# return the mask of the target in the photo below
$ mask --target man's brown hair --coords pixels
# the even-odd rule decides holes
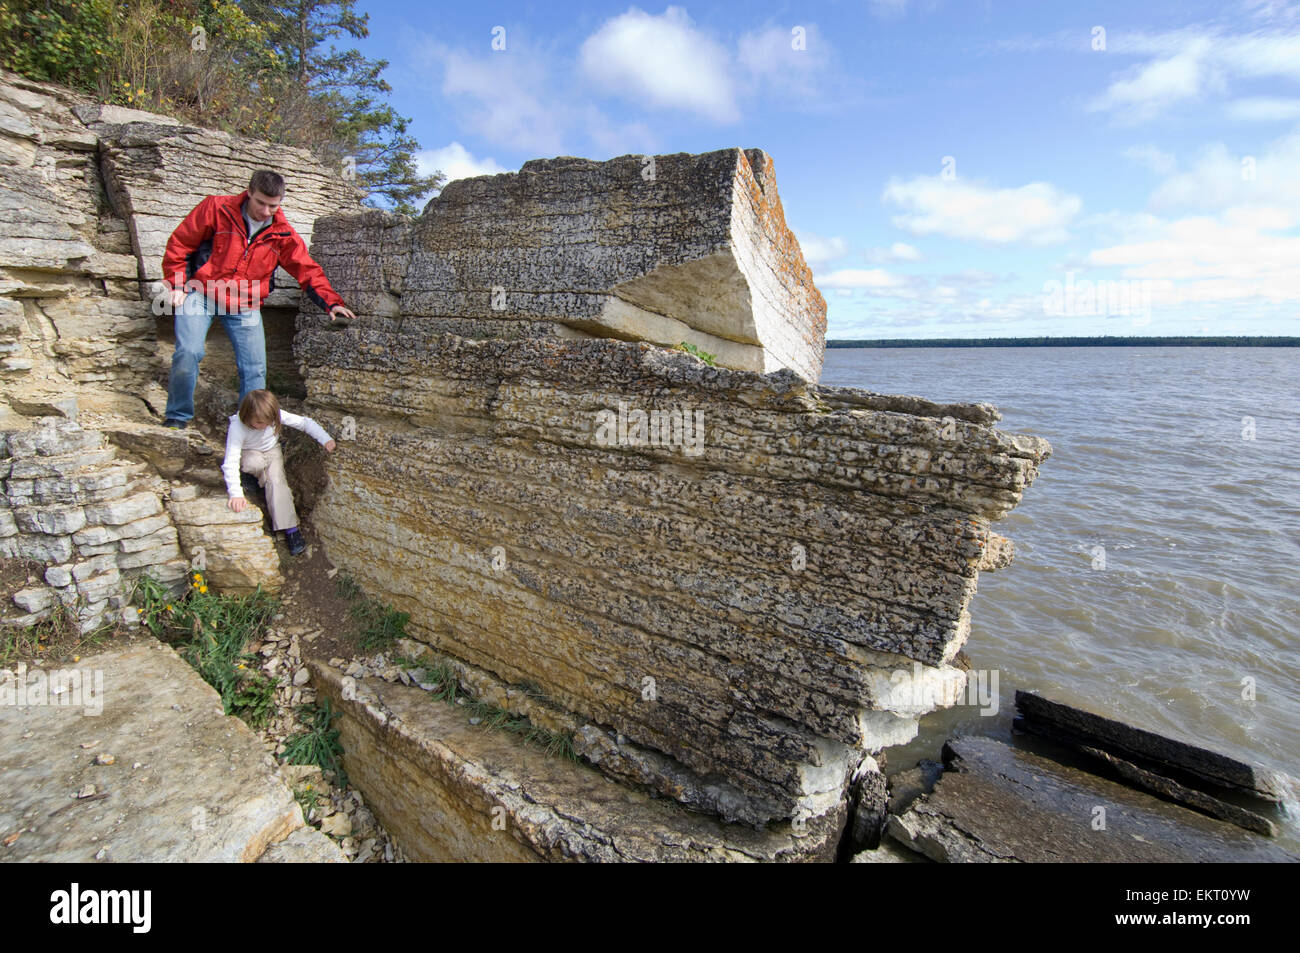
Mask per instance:
[[[272,170],[256,170],[250,179],[248,190],[250,194],[255,191],[270,197],[282,196],[285,192],[285,183],[282,176]]]
[[[271,421],[278,439],[282,434],[282,421],[280,415],[280,406],[274,393],[265,389],[255,389],[247,393],[240,405],[238,413],[239,420],[250,429],[262,429],[254,425],[256,421]]]

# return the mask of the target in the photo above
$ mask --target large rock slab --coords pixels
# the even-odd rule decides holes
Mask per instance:
[[[16,678],[0,686],[0,776],[0,852],[0,860],[81,863],[96,859],[120,862],[251,862],[303,825],[302,812],[259,739],[237,718],[223,715],[219,694],[170,648],[148,637],[82,659],[70,667],[93,692],[76,688],[52,696],[40,687],[32,669],[24,673],[26,704],[16,704]],[[53,698],[58,704],[35,703]]]
[[[889,835],[938,862],[1009,862],[1202,863],[1292,861],[1299,860],[1257,835],[1117,783],[988,738],[960,738],[947,741],[944,750],[945,771],[931,793],[919,797],[902,815],[891,815],[886,828]]]
[[[402,316],[404,323],[471,336],[571,333],[645,341],[671,347],[684,340],[716,355],[719,365],[763,372],[788,368],[815,382],[821,373],[827,308],[784,216],[771,157],[760,149],[731,148],[697,155],[623,156],[603,162],[570,157],[526,161],[519,172],[459,179],[447,185],[416,220],[382,213],[328,216],[317,223],[313,252],[344,297],[371,314]]]
[[[834,861],[845,818],[844,806],[803,824],[785,823],[760,833],[743,825],[730,825],[613,782],[591,768],[526,745],[517,735],[470,724],[467,712],[420,689],[374,678],[348,679],[335,667],[312,661],[313,685],[343,713],[338,722],[345,770],[379,820],[401,845],[404,855],[415,861],[747,862]]]
[[[966,675],[951,663],[969,633],[969,604],[991,535],[989,523],[1013,507],[1051,449],[1042,439],[1000,433],[991,409],[815,387],[787,370],[765,375],[706,366],[692,357],[645,344],[614,341],[482,340],[357,324],[342,332],[305,327],[297,344],[307,368],[308,412],[340,438],[312,521],[333,562],[412,618],[407,630],[419,640],[511,683],[533,683],[560,708],[674,760],[700,783],[678,784],[675,770],[663,771],[661,791],[727,785],[725,817],[759,824],[825,811],[840,801],[864,753],[911,740],[920,714],[957,702]],[[621,411],[691,419],[692,445],[617,433]]]

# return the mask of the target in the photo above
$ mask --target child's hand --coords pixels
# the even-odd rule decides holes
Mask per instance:
[[[241,512],[247,505],[246,499],[242,497],[230,497],[228,500],[228,508],[235,512]]]
[[[327,451],[332,452],[335,450],[336,444],[334,440],[330,438],[323,446]]]

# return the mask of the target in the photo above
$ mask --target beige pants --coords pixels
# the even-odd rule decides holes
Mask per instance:
[[[267,451],[242,450],[240,470],[255,475],[266,496],[274,531],[297,527],[298,520],[290,488],[285,474],[281,447],[277,444]]]

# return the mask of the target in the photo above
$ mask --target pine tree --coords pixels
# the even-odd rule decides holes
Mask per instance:
[[[338,50],[332,41],[342,37],[367,38],[369,15],[355,13],[355,0],[245,0],[242,9],[265,29],[268,42],[283,64],[283,74],[267,81],[277,87],[270,99],[276,103],[275,116],[269,120],[269,137],[307,147],[338,169],[367,195],[367,204],[407,214],[420,213],[413,201],[442,185],[446,177],[440,173],[424,177],[417,172],[414,156],[419,143],[406,133],[410,119],[399,116],[389,106],[376,103],[376,95],[393,91],[381,75],[389,62],[365,58],[357,49]],[[321,48],[329,40],[328,52]]]

